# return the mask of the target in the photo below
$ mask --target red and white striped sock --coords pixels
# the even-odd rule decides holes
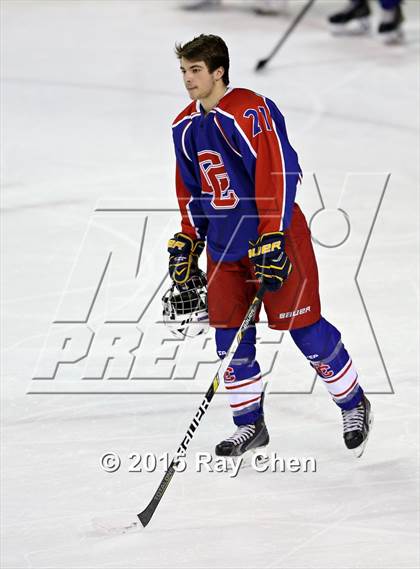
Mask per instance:
[[[230,383],[225,382],[225,387],[229,394],[229,402],[234,416],[234,420],[241,417],[241,423],[245,419],[245,415],[250,414],[259,409],[263,388],[263,384],[260,373],[258,375],[238,381]],[[252,419],[248,422],[254,422]]]
[[[357,391],[359,386],[358,379],[358,375],[351,358],[349,358],[345,365],[335,374],[328,365],[323,365],[322,362],[313,365],[335,402],[339,404],[349,397],[353,391]]]

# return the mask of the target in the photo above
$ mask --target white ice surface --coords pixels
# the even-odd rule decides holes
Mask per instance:
[[[288,23],[288,18],[259,19],[236,3],[206,14],[180,12],[175,1],[35,1],[2,1],[2,260],[3,297],[2,301],[2,555],[4,568],[67,568],[259,567],[266,568],[418,568],[418,337],[417,333],[419,28],[418,2],[406,2],[406,45],[386,48],[375,38],[331,38],[324,17],[341,3],[319,1],[264,74],[253,73],[256,60],[266,55]],[[163,473],[127,473],[129,452],[174,452],[202,397],[185,391],[205,391],[216,365],[212,346],[193,342],[178,354],[179,364],[189,369],[206,346],[206,359],[195,381],[180,381],[182,395],[103,394],[104,381],[111,390],[133,390],[133,381],[101,380],[97,393],[36,395],[35,369],[64,290],[73,286],[70,277],[90,220],[96,220],[96,248],[110,236],[108,219],[95,217],[94,208],[103,203],[150,203],[152,207],[175,207],[170,122],[187,103],[173,50],[174,41],[184,41],[201,32],[222,34],[231,48],[231,83],[259,91],[274,99],[286,117],[290,138],[297,149],[306,176],[297,198],[309,218],[320,207],[311,173],[316,173],[327,209],[314,220],[313,231],[320,241],[334,245],[345,235],[345,226],[337,215],[337,206],[351,213],[351,238],[340,248],[316,247],[320,270],[323,311],[341,330],[375,408],[375,426],[364,457],[357,461],[347,454],[341,440],[340,414],[319,384],[310,395],[313,375],[286,337],[270,376],[270,390],[290,393],[267,395],[266,410],[272,450],[283,456],[316,457],[317,473],[258,473],[248,469],[232,479],[227,474],[186,472],[175,476],[147,530],[120,536],[99,536],[90,526],[92,518],[132,517],[148,503]],[[208,450],[233,428],[224,394],[216,396],[191,445],[189,455]],[[147,273],[139,287],[155,286],[165,268],[164,240],[178,228],[175,215],[152,227],[147,238],[158,243],[154,256],[146,257]],[[394,393],[377,350],[353,279],[387,174],[390,178],[358,279]],[[124,461],[119,473],[109,474],[99,469],[99,457],[106,451],[117,451]],[[66,372],[47,389],[82,391],[87,384]],[[153,324],[160,316],[158,303],[151,303],[148,339],[161,341]],[[118,220],[126,229],[127,251],[139,245],[127,217]],[[274,344],[259,346],[262,365],[268,368]],[[145,356],[144,376],[153,378],[153,358]],[[279,342],[279,335],[259,329],[266,341]],[[290,12],[294,16],[302,2],[289,2]]]

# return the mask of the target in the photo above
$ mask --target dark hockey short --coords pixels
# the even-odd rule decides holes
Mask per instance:
[[[286,251],[293,265],[293,269],[288,279],[281,289],[275,292],[267,292],[264,297],[264,305],[270,329],[287,330],[304,327],[314,323],[320,318],[320,303],[317,265],[312,245],[310,232],[304,216],[297,204],[295,204],[291,224],[286,231]],[[208,298],[210,325],[214,327],[231,328],[240,326],[258,287],[249,259],[245,257],[238,261],[217,263],[207,254]]]

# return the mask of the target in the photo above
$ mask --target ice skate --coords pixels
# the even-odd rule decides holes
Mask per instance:
[[[400,44],[403,38],[402,24],[404,20],[400,4],[393,9],[389,10],[382,10],[382,16],[378,31],[380,38],[387,44]]]
[[[281,0],[283,1],[275,0],[257,0],[254,5],[253,9],[254,13],[260,16],[275,16],[287,13],[287,0]]]
[[[355,457],[360,458],[364,451],[369,435],[373,421],[373,415],[371,411],[371,406],[369,401],[363,394],[363,397],[359,404],[354,408],[349,410],[342,409],[343,425],[343,435],[345,444],[348,449],[352,451]]]
[[[217,9],[221,7],[221,0],[184,0],[180,7],[184,10],[190,11],[209,10]]]
[[[256,423],[239,426],[233,435],[222,441],[215,447],[215,454],[218,456],[235,457],[239,457],[243,458],[242,464],[245,466],[252,461],[252,456],[256,453],[259,465],[269,459],[263,449],[269,444],[269,436],[267,428],[264,421],[263,415]]]
[[[336,34],[351,35],[358,35],[365,34],[370,32],[370,9],[367,0],[349,0],[347,7],[341,11],[329,17],[329,22],[332,33]]]

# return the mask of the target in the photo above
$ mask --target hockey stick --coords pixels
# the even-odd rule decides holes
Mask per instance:
[[[144,528],[149,523],[167,488],[176,470],[178,463],[186,454],[187,448],[193,437],[195,431],[199,425],[230,364],[247,328],[253,324],[261,304],[263,296],[266,290],[265,284],[261,284],[233,341],[223,360],[222,360],[214,378],[187,431],[158,488],[151,500],[145,509],[137,515],[137,516]]]
[[[266,65],[274,56],[285,42],[288,37],[296,27],[306,13],[311,7],[314,4],[315,0],[309,0],[303,7],[292,22],[287,30],[276,45],[268,56],[264,59],[259,60],[256,66],[255,70],[258,71],[264,68]]]

